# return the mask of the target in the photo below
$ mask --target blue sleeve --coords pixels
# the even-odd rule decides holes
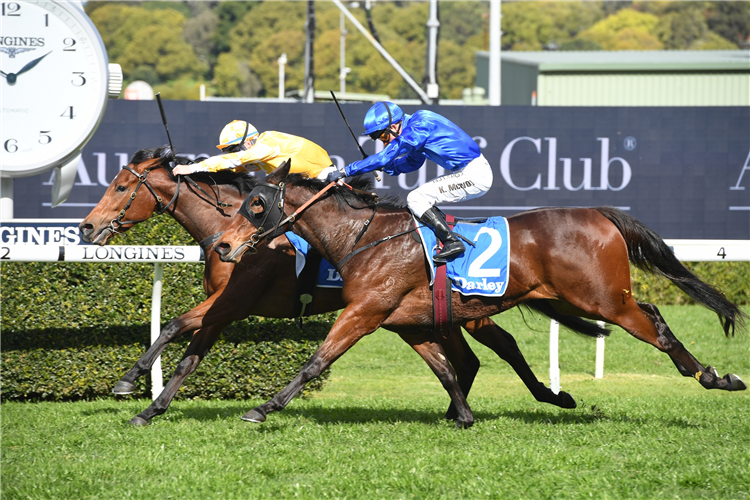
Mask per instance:
[[[429,133],[425,128],[415,123],[413,127],[411,121],[398,137],[379,153],[362,160],[350,164],[345,167],[347,176],[362,174],[377,169],[381,169],[390,175],[395,175],[415,170],[421,167],[424,162],[424,158],[420,151],[429,137]]]

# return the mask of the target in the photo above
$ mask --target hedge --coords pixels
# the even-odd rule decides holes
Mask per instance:
[[[153,264],[141,263],[84,264],[80,263],[11,263],[0,265],[0,296],[2,300],[2,350],[0,358],[0,397],[4,400],[77,400],[111,396],[111,388],[142,355],[150,343],[150,316]],[[177,398],[269,398],[290,382],[324,339],[335,319],[335,313],[305,318],[301,330],[293,320],[252,318],[230,325],[178,393]],[[162,304],[162,318],[164,323],[199,304],[205,297],[202,287],[203,264],[180,263],[164,265]],[[194,244],[187,233],[170,218],[165,216],[136,227],[128,237],[116,239],[113,244]],[[189,341],[189,334],[167,347],[162,356],[162,367],[166,379],[171,376]],[[148,376],[140,378],[134,397],[150,397],[149,380]],[[330,373],[326,372],[308,385],[305,393],[321,388]]]
[[[0,267],[0,296],[2,300],[2,355],[0,359],[0,397],[4,400],[76,400],[110,396],[111,388],[145,351],[150,341],[150,305],[153,264],[4,263]],[[184,398],[269,398],[290,381],[323,340],[335,318],[335,313],[306,319],[301,330],[290,320],[253,318],[230,325],[196,371],[189,377],[177,396]],[[205,298],[202,288],[202,264],[166,264],[164,269],[162,316],[164,323],[195,306]],[[750,262],[713,262],[685,264],[698,276],[722,290],[730,300],[743,305],[750,304]],[[138,226],[126,237],[119,236],[114,244],[150,244],[173,245],[194,244],[186,232],[166,215]],[[632,273],[634,296],[640,301],[662,304],[689,304],[691,299],[663,277],[646,275],[635,268]],[[162,361],[165,376],[170,376],[185,349],[188,339],[183,339],[165,349]],[[148,397],[148,377],[141,377],[135,396]],[[322,388],[327,373],[307,386],[308,391]]]

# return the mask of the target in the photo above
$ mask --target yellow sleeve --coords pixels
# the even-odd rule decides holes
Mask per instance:
[[[192,165],[192,172],[215,172],[229,170],[236,172],[240,172],[244,171],[249,172],[261,170],[268,172],[274,169],[269,165],[269,161],[277,157],[280,153],[280,148],[273,143],[269,144],[264,139],[265,133],[260,135],[256,143],[248,150],[211,157],[198,163]]]

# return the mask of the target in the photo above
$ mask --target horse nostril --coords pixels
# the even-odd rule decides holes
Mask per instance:
[[[84,235],[92,234],[93,230],[93,225],[88,223],[84,224],[79,225],[79,232]]]
[[[215,246],[215,251],[221,255],[224,256],[228,255],[231,250],[231,245],[222,241]]]

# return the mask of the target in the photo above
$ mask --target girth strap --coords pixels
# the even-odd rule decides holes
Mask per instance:
[[[433,305],[434,329],[437,334],[441,335],[444,339],[448,338],[453,324],[452,309],[452,288],[450,279],[447,276],[447,263],[436,263],[435,272],[435,278],[433,284]],[[455,224],[454,216],[446,214],[446,221],[452,231]]]

